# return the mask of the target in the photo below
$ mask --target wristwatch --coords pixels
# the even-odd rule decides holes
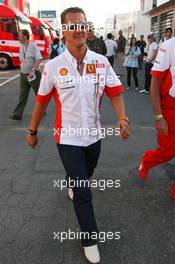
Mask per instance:
[[[27,134],[30,136],[36,136],[38,131],[36,130],[32,130],[28,128],[27,130]]]

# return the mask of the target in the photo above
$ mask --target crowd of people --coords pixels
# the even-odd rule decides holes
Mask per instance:
[[[105,40],[102,36],[100,38],[96,37],[95,32],[94,26],[92,22],[88,22],[87,46],[91,50],[99,54],[106,56],[111,66],[114,68],[114,64],[119,77],[123,75],[123,71],[126,67],[126,79],[127,85],[126,89],[129,90],[131,89],[131,77],[133,76],[134,81],[135,85],[135,90],[139,90],[140,93],[150,93],[151,77],[151,70],[158,52],[159,47],[167,40],[171,38],[173,33],[172,28],[166,28],[164,37],[157,43],[155,39],[154,34],[149,34],[147,37],[147,41],[144,40],[144,35],[141,35],[138,41],[134,34],[131,34],[131,37],[127,40],[124,36],[122,30],[119,30],[118,34],[118,38],[115,39],[115,37],[112,33],[108,33]],[[50,59],[51,59],[59,55],[65,50],[66,44],[64,36],[62,39],[56,38],[53,42],[50,47]],[[145,82],[143,87],[139,85],[138,76],[138,70],[142,70],[144,68],[145,74]],[[138,89],[142,87],[144,89]]]
[[[55,133],[57,148],[66,172],[67,183],[71,180],[77,183],[83,180],[87,182],[92,176],[98,161],[101,149],[100,118],[100,104],[104,92],[109,97],[118,121],[121,139],[126,140],[130,135],[130,126],[129,119],[126,113],[124,100],[122,95],[124,88],[117,75],[121,75],[125,66],[127,71],[127,89],[131,89],[131,77],[132,73],[135,83],[135,90],[139,89],[138,76],[138,70],[143,68],[144,55],[147,55],[145,66],[145,86],[141,93],[150,93],[153,107],[155,124],[158,134],[158,142],[160,146],[155,150],[149,150],[143,155],[138,173],[140,179],[145,180],[150,169],[175,157],[175,83],[174,77],[175,65],[175,37],[168,41],[172,36],[171,28],[166,30],[166,36],[157,44],[153,35],[149,34],[146,44],[143,34],[138,42],[133,33],[127,44],[126,39],[123,35],[122,30],[119,31],[119,37],[116,41],[110,32],[105,40],[96,37],[91,22],[87,22],[85,13],[81,8],[75,7],[64,10],[61,15],[61,22],[68,27],[63,33],[63,39],[56,38],[50,47],[50,60],[46,63],[41,77],[38,70],[42,57],[36,44],[29,40],[29,33],[26,29],[19,32],[21,69],[20,80],[20,92],[19,101],[11,118],[15,120],[22,120],[24,110],[31,87],[36,95],[36,101],[29,126],[27,130],[27,144],[34,149],[38,141],[37,133],[40,123],[46,112],[47,107],[53,94],[56,104]],[[74,205],[74,209],[82,232],[86,234],[82,241],[85,256],[89,263],[100,263],[100,257],[96,239],[92,238],[92,234],[98,232],[92,201],[92,193],[89,185],[82,187],[78,184],[72,188],[68,185],[68,194]],[[90,130],[95,127],[98,134],[83,135],[78,133],[74,135],[60,134],[63,128],[67,129],[70,125],[76,132],[78,127]],[[175,183],[172,182],[171,198],[175,200]],[[82,78],[85,74],[89,78],[81,79],[85,82],[76,82],[74,77]],[[117,74],[113,70],[115,58],[117,66]],[[70,30],[70,23],[80,30]],[[95,75],[97,79],[95,83],[91,81]],[[69,74],[72,78],[66,79]],[[83,24],[85,30],[81,30]],[[153,77],[151,83],[151,74]]]

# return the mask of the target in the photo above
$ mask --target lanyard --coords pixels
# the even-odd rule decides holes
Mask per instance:
[[[29,44],[29,41],[24,51],[24,47],[23,50],[24,55],[24,59],[25,61],[27,49]]]

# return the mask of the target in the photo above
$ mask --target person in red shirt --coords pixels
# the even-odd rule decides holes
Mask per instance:
[[[152,104],[154,114],[155,126],[157,130],[158,141],[159,147],[154,150],[147,150],[143,156],[141,162],[138,173],[140,179],[146,180],[150,169],[160,164],[167,162],[175,157],[175,37],[169,40],[168,40],[162,44],[159,50],[158,54],[151,72],[152,76],[151,89],[151,93],[150,93]],[[175,184],[174,180],[171,184],[171,189],[170,198],[175,200]]]

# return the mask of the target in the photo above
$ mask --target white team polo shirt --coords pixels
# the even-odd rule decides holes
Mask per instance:
[[[77,69],[77,61],[71,54],[67,48],[62,54],[46,63],[42,76],[40,85],[36,101],[43,104],[48,104],[53,94],[56,105],[56,113],[54,127],[56,142],[60,144],[64,144],[82,146],[87,146],[96,142],[102,137],[100,131],[101,127],[100,120],[100,113],[99,109],[101,100],[104,92],[110,97],[118,95],[125,90],[108,61],[107,58],[88,49],[83,61],[84,63],[84,69],[82,77]]]
[[[162,94],[162,95],[167,93],[168,92],[170,96],[175,98],[175,37],[172,38],[162,43],[161,47],[159,49],[156,59],[152,68],[151,74],[160,78],[162,78],[161,90]]]

